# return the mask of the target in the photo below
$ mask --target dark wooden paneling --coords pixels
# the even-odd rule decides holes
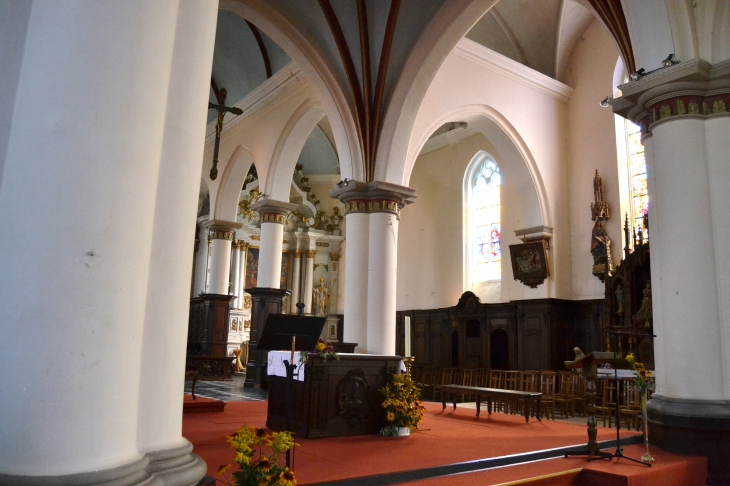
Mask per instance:
[[[603,300],[573,301],[554,299],[536,299],[496,304],[482,304],[474,294],[466,292],[455,306],[441,309],[405,311],[397,311],[397,353],[404,353],[404,331],[403,316],[411,316],[413,351],[418,366],[450,367],[454,361],[463,368],[486,368],[490,366],[490,335],[496,329],[503,329],[507,335],[507,352],[510,369],[563,369],[563,362],[574,358],[573,348],[578,346],[585,352],[605,349],[601,336],[605,305]],[[467,337],[468,321],[479,321],[479,337]],[[457,347],[458,351],[455,361],[452,354]],[[452,341],[454,331],[458,337]],[[472,336],[475,330],[471,327]]]

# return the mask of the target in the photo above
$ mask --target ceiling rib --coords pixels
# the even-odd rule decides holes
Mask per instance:
[[[489,14],[492,16],[506,36],[513,48],[520,63],[527,65],[527,60],[524,52],[519,42],[511,29],[507,24],[503,17],[497,12],[495,8],[489,9]]]
[[[255,38],[261,53],[263,60],[265,68],[267,79],[272,77],[272,69],[270,60],[267,49],[265,45],[262,37],[260,32],[258,28],[247,20],[246,21],[247,24]]]
[[[372,142],[371,133],[372,127],[370,102],[371,104],[371,77],[370,72],[371,68],[369,42],[368,24],[365,0],[357,0],[357,9],[360,38],[362,72],[363,84],[364,112],[364,128],[363,133],[364,157],[368,164],[371,160]]]
[[[626,18],[621,5],[621,0],[588,0],[590,4],[594,9],[611,33],[617,43],[629,73],[636,72],[635,60],[627,26]]]
[[[372,110],[374,114],[372,134],[373,160],[369,166],[367,172],[368,182],[373,180],[374,176],[374,171],[375,155],[377,151],[382,120],[382,103],[387,71],[395,30],[401,0],[392,0],[389,11],[378,70],[374,100],[373,99]]]
[[[329,28],[334,38],[339,54],[344,66],[346,76],[350,86],[354,98],[357,123],[356,125],[359,134],[362,153],[365,154],[363,139],[364,117],[364,105],[359,83],[352,58],[348,49],[343,32],[338,20],[329,0],[318,0],[321,9],[326,19]]]

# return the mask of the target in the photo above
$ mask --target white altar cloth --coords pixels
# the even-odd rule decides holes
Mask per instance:
[[[268,357],[267,374],[270,376],[275,376],[286,377],[286,368],[284,364],[284,360],[290,361],[292,355],[291,351],[269,351]],[[297,367],[294,371],[294,380],[299,381],[304,381],[304,366],[300,364],[300,358],[301,352],[294,352],[294,363]]]
[[[291,351],[269,351],[268,355],[267,374],[270,376],[286,377],[286,368],[284,364],[284,360],[290,360],[292,355]],[[294,380],[299,381],[304,381],[304,377],[305,367],[301,364],[300,359],[301,352],[294,352],[294,363],[297,367],[294,371]],[[354,355],[366,355],[368,354],[356,353],[338,353],[339,356]],[[400,371],[403,373],[407,370],[404,363],[401,359],[400,364]]]

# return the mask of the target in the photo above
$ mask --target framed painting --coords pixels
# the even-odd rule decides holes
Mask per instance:
[[[283,251],[282,254],[281,268],[280,279],[280,289],[287,289],[291,290],[291,280],[292,258],[293,256],[291,252],[287,251]]]
[[[259,248],[255,247],[249,246],[247,250],[244,289],[255,288],[257,286],[259,255]]]
[[[547,257],[547,252],[544,240],[538,240],[516,245],[509,245],[513,274],[515,279],[532,288],[536,288],[538,285],[542,284],[549,275],[549,271]]]

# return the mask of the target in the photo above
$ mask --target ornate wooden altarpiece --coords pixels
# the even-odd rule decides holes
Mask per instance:
[[[629,235],[628,216],[624,226],[625,243],[624,258],[605,279],[606,310],[604,328],[617,334],[619,338],[616,345],[619,355],[624,356],[630,352],[634,353],[638,361],[644,364],[647,369],[654,369],[654,354],[651,297],[650,249],[649,242],[645,241],[640,228],[638,234]],[[614,351],[611,346],[610,339],[606,337],[602,347],[607,351]],[[630,249],[629,242],[633,235],[634,250]],[[644,220],[645,226],[648,227],[648,221]]]

